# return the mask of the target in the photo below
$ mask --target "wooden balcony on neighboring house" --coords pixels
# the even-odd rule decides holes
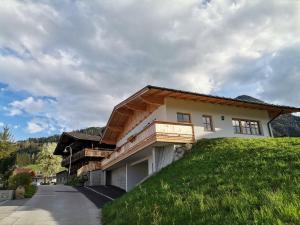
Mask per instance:
[[[71,162],[73,163],[77,162],[76,161],[84,159],[84,158],[95,159],[99,158],[99,160],[103,158],[105,158],[109,156],[112,152],[112,151],[103,150],[99,149],[94,149],[84,148],[84,149],[75,153],[73,153]],[[70,164],[70,156],[66,156],[68,157],[64,157],[64,158],[62,161],[61,165],[65,167],[66,166]]]
[[[127,142],[118,148],[111,154],[107,158],[102,160],[101,164],[101,168],[105,169],[120,161],[137,152],[143,149],[148,146],[157,142],[172,143],[194,143],[195,141],[193,124],[189,123],[179,123],[158,121],[154,121],[154,122],[146,126],[143,130],[136,134],[128,138]]]

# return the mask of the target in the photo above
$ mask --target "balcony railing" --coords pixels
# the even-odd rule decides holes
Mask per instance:
[[[76,162],[77,161],[86,157],[87,157],[94,158],[92,157],[99,158],[103,158],[107,157],[112,153],[111,151],[107,151],[91,149],[86,148],[82,150],[77,152],[72,155],[72,163]],[[70,164],[70,156],[68,156],[63,159],[61,164],[62,166],[66,166]]]
[[[105,169],[125,158],[152,144],[156,142],[183,143],[194,143],[195,139],[194,136],[194,132],[193,125],[189,123],[174,123],[170,122],[154,121],[153,123],[147,126],[141,131],[133,136],[129,137],[127,142],[118,148],[111,154],[107,158],[102,160],[102,169]]]

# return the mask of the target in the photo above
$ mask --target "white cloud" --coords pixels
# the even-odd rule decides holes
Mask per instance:
[[[31,93],[33,97],[16,102],[8,107],[12,116],[24,112],[37,116],[44,115],[47,123],[61,128],[70,129],[94,125],[104,125],[114,105],[130,94],[148,84],[164,86],[206,93],[226,92],[234,96],[242,93],[255,95],[278,103],[300,105],[298,88],[300,84],[299,76],[300,4],[296,1],[243,1],[218,0],[210,1],[189,0],[183,1],[150,1],[126,0],[121,2],[117,0],[105,1],[19,1],[7,0],[1,3],[0,13],[0,75],[0,82],[8,83],[11,90],[24,90]],[[38,96],[50,96],[56,99],[55,104],[49,103]],[[10,54],[1,54],[3,48],[10,49]],[[290,52],[293,56],[287,60]]]
[[[4,123],[2,122],[0,122],[0,127],[4,127]]]
[[[29,97],[20,101],[17,100],[10,103],[8,108],[5,108],[9,111],[9,115],[12,116],[14,116],[22,114],[23,112],[31,114],[37,114],[44,111],[47,104],[51,104],[54,102],[49,100],[36,99],[32,97]]]
[[[48,127],[43,126],[43,124],[36,123],[36,122],[31,121],[27,123],[27,131],[32,134],[35,133],[37,133],[45,130]]]

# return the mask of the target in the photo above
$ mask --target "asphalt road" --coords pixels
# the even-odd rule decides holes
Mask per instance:
[[[33,198],[27,201],[21,206],[12,206],[12,204],[18,203],[14,201],[9,201],[8,203],[0,205],[0,212],[7,212],[10,215],[5,215],[5,213],[0,217],[0,224],[3,225],[100,225],[100,211],[95,204],[91,201],[83,194],[77,190],[69,186],[57,185],[53,185],[51,186],[39,186],[38,192],[33,197]],[[10,211],[11,207],[16,207]]]

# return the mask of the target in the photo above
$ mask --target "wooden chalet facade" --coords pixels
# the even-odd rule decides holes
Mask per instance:
[[[111,154],[114,147],[110,145],[104,144],[100,144],[101,136],[94,135],[90,135],[78,132],[64,132],[61,136],[54,152],[55,155],[61,155],[63,159],[61,165],[69,169],[70,167],[70,175],[80,175],[85,173],[91,170],[96,170],[101,168],[101,160]],[[70,155],[71,148],[72,150],[72,158]],[[69,166],[71,161],[71,167]]]

